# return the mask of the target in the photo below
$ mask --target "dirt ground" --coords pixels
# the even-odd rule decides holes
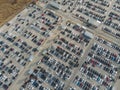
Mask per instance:
[[[117,81],[114,86],[113,89],[114,90],[120,90],[120,80],[117,80]]]
[[[0,26],[13,17],[24,8],[25,4],[26,5],[31,1],[33,0],[17,0],[17,3],[15,4],[11,4],[13,3],[9,2],[13,0],[0,0]]]

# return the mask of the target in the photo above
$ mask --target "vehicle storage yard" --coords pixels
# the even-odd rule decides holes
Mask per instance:
[[[32,3],[27,6],[19,13],[12,19],[3,25],[0,29],[0,90],[119,90],[120,72],[120,36],[119,13],[120,1],[118,0],[57,0],[38,0],[35,5]]]

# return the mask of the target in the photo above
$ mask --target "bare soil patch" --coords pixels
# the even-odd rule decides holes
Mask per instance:
[[[14,1],[12,0],[0,0],[0,26],[5,23],[5,22],[9,20],[13,17],[25,7],[31,0],[15,0],[18,1],[14,4],[10,1]]]

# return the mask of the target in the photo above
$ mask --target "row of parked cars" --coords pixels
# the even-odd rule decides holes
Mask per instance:
[[[74,8],[75,0],[70,1],[72,0],[51,0],[58,4],[60,5],[58,6],[60,6],[62,11],[67,12],[72,12]]]
[[[104,31],[109,34],[112,35],[113,37],[119,38],[120,37],[119,33],[120,34],[119,31],[120,31],[119,27],[120,28],[119,21],[120,21],[120,16],[119,16],[119,1],[118,0],[115,1],[115,3],[112,5],[112,8],[108,14],[108,18],[105,21],[102,28],[103,29],[105,27]],[[108,28],[107,27],[108,27]],[[107,28],[107,29],[106,28]]]
[[[108,41],[96,36],[95,38],[95,42],[93,43],[91,47],[88,51],[86,57],[85,55],[85,60],[81,66],[80,67],[80,72],[77,73],[73,81],[73,84],[70,85],[74,88],[76,89],[74,90],[78,90],[79,88],[83,90],[102,90],[104,89],[111,90],[113,89],[113,85],[115,84],[117,76],[118,76],[118,71],[120,59],[119,50],[118,50],[112,47],[114,46],[112,45],[116,46],[112,43],[111,43]],[[119,48],[118,46],[115,47]]]
[[[92,1],[99,4],[103,6],[109,7],[109,1],[105,0],[90,0]]]
[[[109,47],[112,48],[120,53],[120,46],[114,43],[108,41],[100,37],[95,37],[96,40],[101,43],[104,44]]]
[[[38,36],[31,31],[27,30],[25,30],[24,32],[23,30],[22,36],[26,38],[26,39],[30,39],[32,42],[38,46],[41,46],[44,41],[45,38],[41,36]]]
[[[1,75],[0,86],[1,90],[3,88],[5,90],[9,88],[10,86],[15,80],[19,74],[19,73],[23,68],[25,66],[30,62],[30,59],[32,55],[32,52],[35,52],[35,50],[32,46],[28,45],[29,44],[16,36],[18,35],[14,35],[14,32],[13,34],[9,32],[5,31],[7,32],[2,32],[1,35],[1,39],[0,44],[1,56],[2,54],[0,61],[1,62],[0,65],[1,70],[0,71]]]
[[[118,13],[110,12],[109,15],[110,18],[120,21],[120,15],[116,14]]]
[[[104,56],[108,59],[117,63],[119,63],[119,55],[115,53],[113,53],[113,52],[102,47],[97,44],[95,44],[92,48],[96,54],[100,56]]]
[[[113,36],[113,37],[120,38],[120,33],[117,33],[116,31],[116,33],[113,31],[108,27],[103,27],[102,30],[107,33]]]
[[[38,18],[37,16],[37,21],[36,21],[33,23],[32,23],[30,27],[32,28],[30,29],[32,29],[44,36],[47,37],[49,36],[49,32],[52,30],[53,30],[60,20],[60,17],[56,15],[52,12],[49,10],[44,11]]]
[[[85,23],[87,27],[92,28],[97,28],[97,26],[92,23],[87,22],[89,21],[89,18],[92,18],[99,22],[104,22],[105,26],[106,24],[108,19],[105,21],[106,16],[104,15],[107,11],[108,7],[109,9],[110,4],[108,0],[93,0],[87,1],[89,0],[79,2],[80,1],[75,0],[77,1],[74,3],[72,1],[72,6],[71,4],[72,7],[65,10],[65,11],[68,10],[72,10],[70,11],[74,13],[71,13],[75,15],[70,15],[80,20]],[[111,35],[117,38],[119,37],[119,33],[117,31],[119,31],[119,24],[115,22],[112,22],[110,27],[111,28],[117,30],[115,33],[114,32],[110,30],[110,32],[106,31],[103,32],[106,32]],[[119,20],[119,16],[118,18],[119,15],[114,14],[113,16],[114,12],[110,12],[108,16],[110,16],[111,19],[114,19]],[[65,0],[62,2],[57,0],[53,0],[61,6],[61,3],[62,5],[64,1],[65,5],[68,3],[71,3],[71,1],[67,0]],[[116,11],[117,9],[118,11],[119,5],[116,6],[114,3],[113,7]],[[81,7],[79,7],[79,4],[81,5],[83,6]],[[119,2],[116,0],[116,4],[117,3]],[[78,4],[77,3],[77,2],[80,3]],[[68,4],[69,7],[70,4]],[[87,16],[84,16],[85,15]]]
[[[94,12],[87,10],[89,9],[84,8],[80,8],[78,9],[77,10],[77,11],[83,14],[92,18],[101,22],[103,22],[106,16],[94,13]]]
[[[109,8],[109,2],[106,0],[92,0],[88,1],[90,0],[84,0],[86,1],[81,1],[81,6],[82,4],[81,8],[80,5],[79,5],[75,7],[76,9],[75,8],[73,15],[75,13],[76,16],[74,17],[78,18],[83,22],[87,23],[87,21],[89,18],[93,18],[95,21],[104,22],[104,21],[106,17],[104,14],[107,12],[107,8]]]
[[[66,25],[62,26],[63,27],[65,26],[66,28],[62,28],[58,36],[59,37],[57,37],[52,41],[53,43],[48,48],[43,50],[42,57],[38,62],[37,65],[46,67],[45,69],[49,68],[49,71],[47,72],[55,74],[56,78],[57,76],[60,81],[65,81],[70,80],[72,73],[73,75],[72,71],[74,68],[79,66],[80,55],[81,56],[82,56],[84,52],[84,51],[83,47],[84,48],[88,45],[91,39],[87,37],[84,35],[85,31],[81,26],[68,21],[67,23],[66,21]],[[50,84],[50,86],[54,87],[56,89],[54,90],[58,90],[54,83],[49,83],[52,82],[46,79],[43,79]],[[68,34],[71,35],[69,38]],[[74,42],[76,43],[72,43],[71,40]],[[59,90],[63,90],[61,89],[59,88]],[[79,39],[80,41],[77,40]],[[49,72],[50,71],[52,72]]]
[[[59,46],[55,47],[57,46],[53,46],[48,49],[48,53],[49,53],[54,56],[66,63],[67,63],[72,67],[76,67],[80,64],[78,64],[79,58],[73,55],[67,51],[62,48],[62,47]]]
[[[28,74],[30,74],[28,80],[26,81],[25,82],[21,87],[21,90],[29,89],[40,90],[53,90],[53,89],[45,87],[47,86],[44,87],[43,85],[45,85],[45,83],[46,83],[56,90],[63,90],[64,84],[65,83],[61,81],[55,76],[46,70],[42,67],[41,66],[37,66],[36,68],[31,71],[32,72]]]
[[[20,62],[19,66],[14,63],[17,63],[15,59],[16,58],[19,58],[19,55],[15,55],[16,52],[17,54],[17,50],[9,45],[9,44],[1,40],[0,43],[0,88],[5,90],[9,88],[12,83],[14,82],[18,75],[20,71],[20,67],[23,67],[21,65],[23,64],[21,63]],[[13,58],[13,54],[14,56],[15,58]],[[27,57],[22,57],[25,58]]]
[[[7,59],[3,57],[0,57],[1,61],[0,59],[0,69],[1,67],[0,76],[0,88],[3,88],[5,90],[9,88],[9,87],[14,81],[18,75],[18,74],[20,70],[18,67],[19,66],[14,65],[14,62],[13,64],[12,60],[7,62]],[[6,62],[8,63],[5,63]]]
[[[80,70],[81,76],[85,76],[83,78],[83,79],[87,80],[90,84],[91,87],[88,88],[91,90],[97,90],[105,88],[109,90],[112,90],[113,86],[111,86],[115,83],[117,75],[119,63],[119,57],[120,59],[119,52],[117,54],[112,51],[108,47],[109,46],[111,45],[109,44],[111,43],[107,44],[109,43],[107,41],[103,41],[99,40],[101,38],[97,38],[97,39],[99,42],[99,43],[97,42],[92,45],[90,50],[89,51],[87,56],[86,57],[85,61],[80,68]],[[78,79],[78,75],[77,77],[76,75],[77,79],[75,77],[76,82],[74,82],[78,87],[83,88],[83,86],[86,85],[82,83],[84,82],[79,82],[82,80],[82,77],[81,77],[79,81]],[[89,79],[94,81],[95,82],[99,83],[97,84],[91,85],[93,84],[89,82]],[[104,47],[99,44],[100,43],[107,45],[107,49],[106,47],[105,49]],[[100,69],[97,69],[98,68]],[[99,72],[100,71],[102,72]],[[86,87],[87,89],[87,86]]]
[[[1,26],[0,39],[1,37],[0,44],[0,80],[0,90],[7,90],[10,86],[14,82],[26,65],[27,65],[34,59],[34,55],[39,51],[38,48],[38,47],[42,45],[46,38],[46,37],[43,32],[43,34],[37,32],[31,28],[31,25],[35,25],[37,28],[39,24],[40,25],[42,26],[39,28],[45,32],[46,32],[46,30],[50,31],[48,33],[52,30],[59,20],[59,17],[53,13],[47,10],[45,12],[41,10],[41,8],[36,5],[31,4],[28,6],[14,18],[3,26],[2,28]],[[40,20],[40,22],[45,22],[45,24],[44,23],[43,24],[37,23],[39,20],[37,19],[41,18]],[[44,87],[40,86],[40,90],[46,88],[46,90],[51,90]],[[35,83],[33,84],[36,88],[38,84]],[[47,22],[52,23],[50,24],[46,24]]]
[[[29,26],[37,17],[39,17],[42,11],[41,8],[38,7],[38,6],[31,4],[20,13],[15,17],[13,22],[14,22],[16,23],[12,23],[8,22],[7,25],[7,26],[11,26],[11,23],[13,27],[11,31],[16,31],[17,33],[21,33],[24,29],[24,28]]]
[[[70,32],[72,31],[67,28],[61,31],[61,33],[62,35],[67,37],[76,42],[76,43],[80,43],[80,44],[84,43],[85,47],[87,44],[88,46],[89,40],[86,40],[86,39],[83,34],[84,33],[80,34],[77,34],[73,32]]]
[[[75,54],[76,55],[77,55],[81,56],[83,53],[83,49],[79,48],[81,47],[76,45],[72,43],[71,43],[63,38],[58,39],[60,40],[55,41],[55,43],[61,46],[71,52]]]
[[[110,35],[114,36],[115,38],[115,33],[110,29],[107,27],[102,27],[102,29],[104,32],[109,34]],[[116,37],[117,37],[117,36],[116,35]]]
[[[72,72],[72,71],[74,68],[79,66],[79,61],[82,56],[84,52],[84,48],[86,48],[86,47],[89,43],[91,39],[92,38],[89,38],[84,35],[85,31],[84,28],[79,25],[76,24],[69,21],[67,21],[65,26],[64,24],[61,29],[60,34],[53,40],[53,44],[43,51],[44,53],[44,54],[43,58],[39,61],[44,64],[49,68],[53,70],[57,75],[55,76],[57,76],[63,80],[65,81],[70,80],[71,77],[73,73]],[[74,88],[70,88],[70,90],[74,90]]]
[[[47,66],[55,72],[57,73],[55,74],[59,75],[57,76],[63,79],[64,80],[65,80],[69,79],[72,73],[71,69],[69,68],[71,67],[66,66],[59,61],[55,60],[55,59],[50,57],[50,56],[47,55],[45,56],[41,59],[41,63],[45,64]]]
[[[111,90],[112,86],[111,87],[111,82],[114,83],[115,79],[116,78],[112,78],[114,77],[108,75],[104,75],[104,72],[99,72],[94,68],[96,67],[100,68],[102,66],[98,63],[100,62],[97,62],[92,59],[89,60],[88,58],[88,61],[85,61],[80,69],[80,73],[81,72],[83,76],[84,74],[86,79],[87,78],[91,80],[94,80],[92,81],[97,83],[93,85],[95,86],[90,85],[92,86],[89,88],[98,87],[95,89],[91,89],[94,90],[98,90],[103,88],[107,88],[107,89]],[[100,86],[102,87],[99,87]]]
[[[41,8],[38,7],[38,6],[31,4],[27,7],[26,11],[28,11],[27,15],[26,16],[22,15],[18,15],[16,20],[16,24],[14,26],[13,30],[17,32],[18,33],[22,34],[24,31],[24,27],[21,26],[25,26],[29,28],[25,28],[28,29],[29,31],[29,29],[38,33],[39,33],[45,37],[48,37],[49,36],[49,32],[54,29],[56,24],[58,24],[59,20],[60,22],[60,17],[56,15],[52,12],[50,10],[42,11]],[[24,34],[25,37],[29,37],[28,35]]]
[[[83,90],[97,90],[99,88],[97,86],[91,85],[93,84],[87,81],[83,78],[81,76],[77,75],[77,77],[76,75],[73,81],[74,84],[79,87]]]
[[[12,43],[12,44],[20,49],[22,50],[20,51],[30,54],[31,52],[30,51],[36,52],[38,50],[34,50],[36,49],[34,48],[28,44],[27,43],[26,41],[22,40],[22,39],[17,37],[17,35],[10,34],[7,32],[8,33],[4,32],[6,33],[2,33],[2,37],[8,41]],[[33,39],[34,39],[34,38],[33,37]],[[14,50],[14,49],[13,48],[13,50]]]
[[[112,19],[108,19],[103,23],[106,25],[118,31],[120,31],[120,27],[118,23],[113,22]]]
[[[105,14],[106,10],[103,8],[99,6],[95,5],[94,5],[90,2],[88,1],[83,4],[88,8],[101,14]]]
[[[113,5],[113,8],[112,9],[118,12],[120,12],[120,6],[118,5]]]
[[[77,24],[67,21],[66,24],[67,27],[62,29],[64,30],[61,31],[61,34],[65,36],[78,43],[83,44],[86,46],[88,45],[91,39],[86,37],[84,34],[85,33],[85,29],[81,26]],[[78,33],[77,34],[77,32],[78,32]]]
[[[49,88],[47,88],[47,87],[42,85],[43,81],[31,79],[30,79],[24,83],[25,84],[21,86],[20,90],[30,89],[43,90],[53,90]]]

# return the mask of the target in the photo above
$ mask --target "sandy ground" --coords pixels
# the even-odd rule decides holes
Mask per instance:
[[[28,3],[32,0],[17,0],[17,3],[15,4],[11,4],[10,0],[0,0],[0,26],[10,19],[11,18],[13,17],[24,8],[25,4],[26,6],[27,4]]]

